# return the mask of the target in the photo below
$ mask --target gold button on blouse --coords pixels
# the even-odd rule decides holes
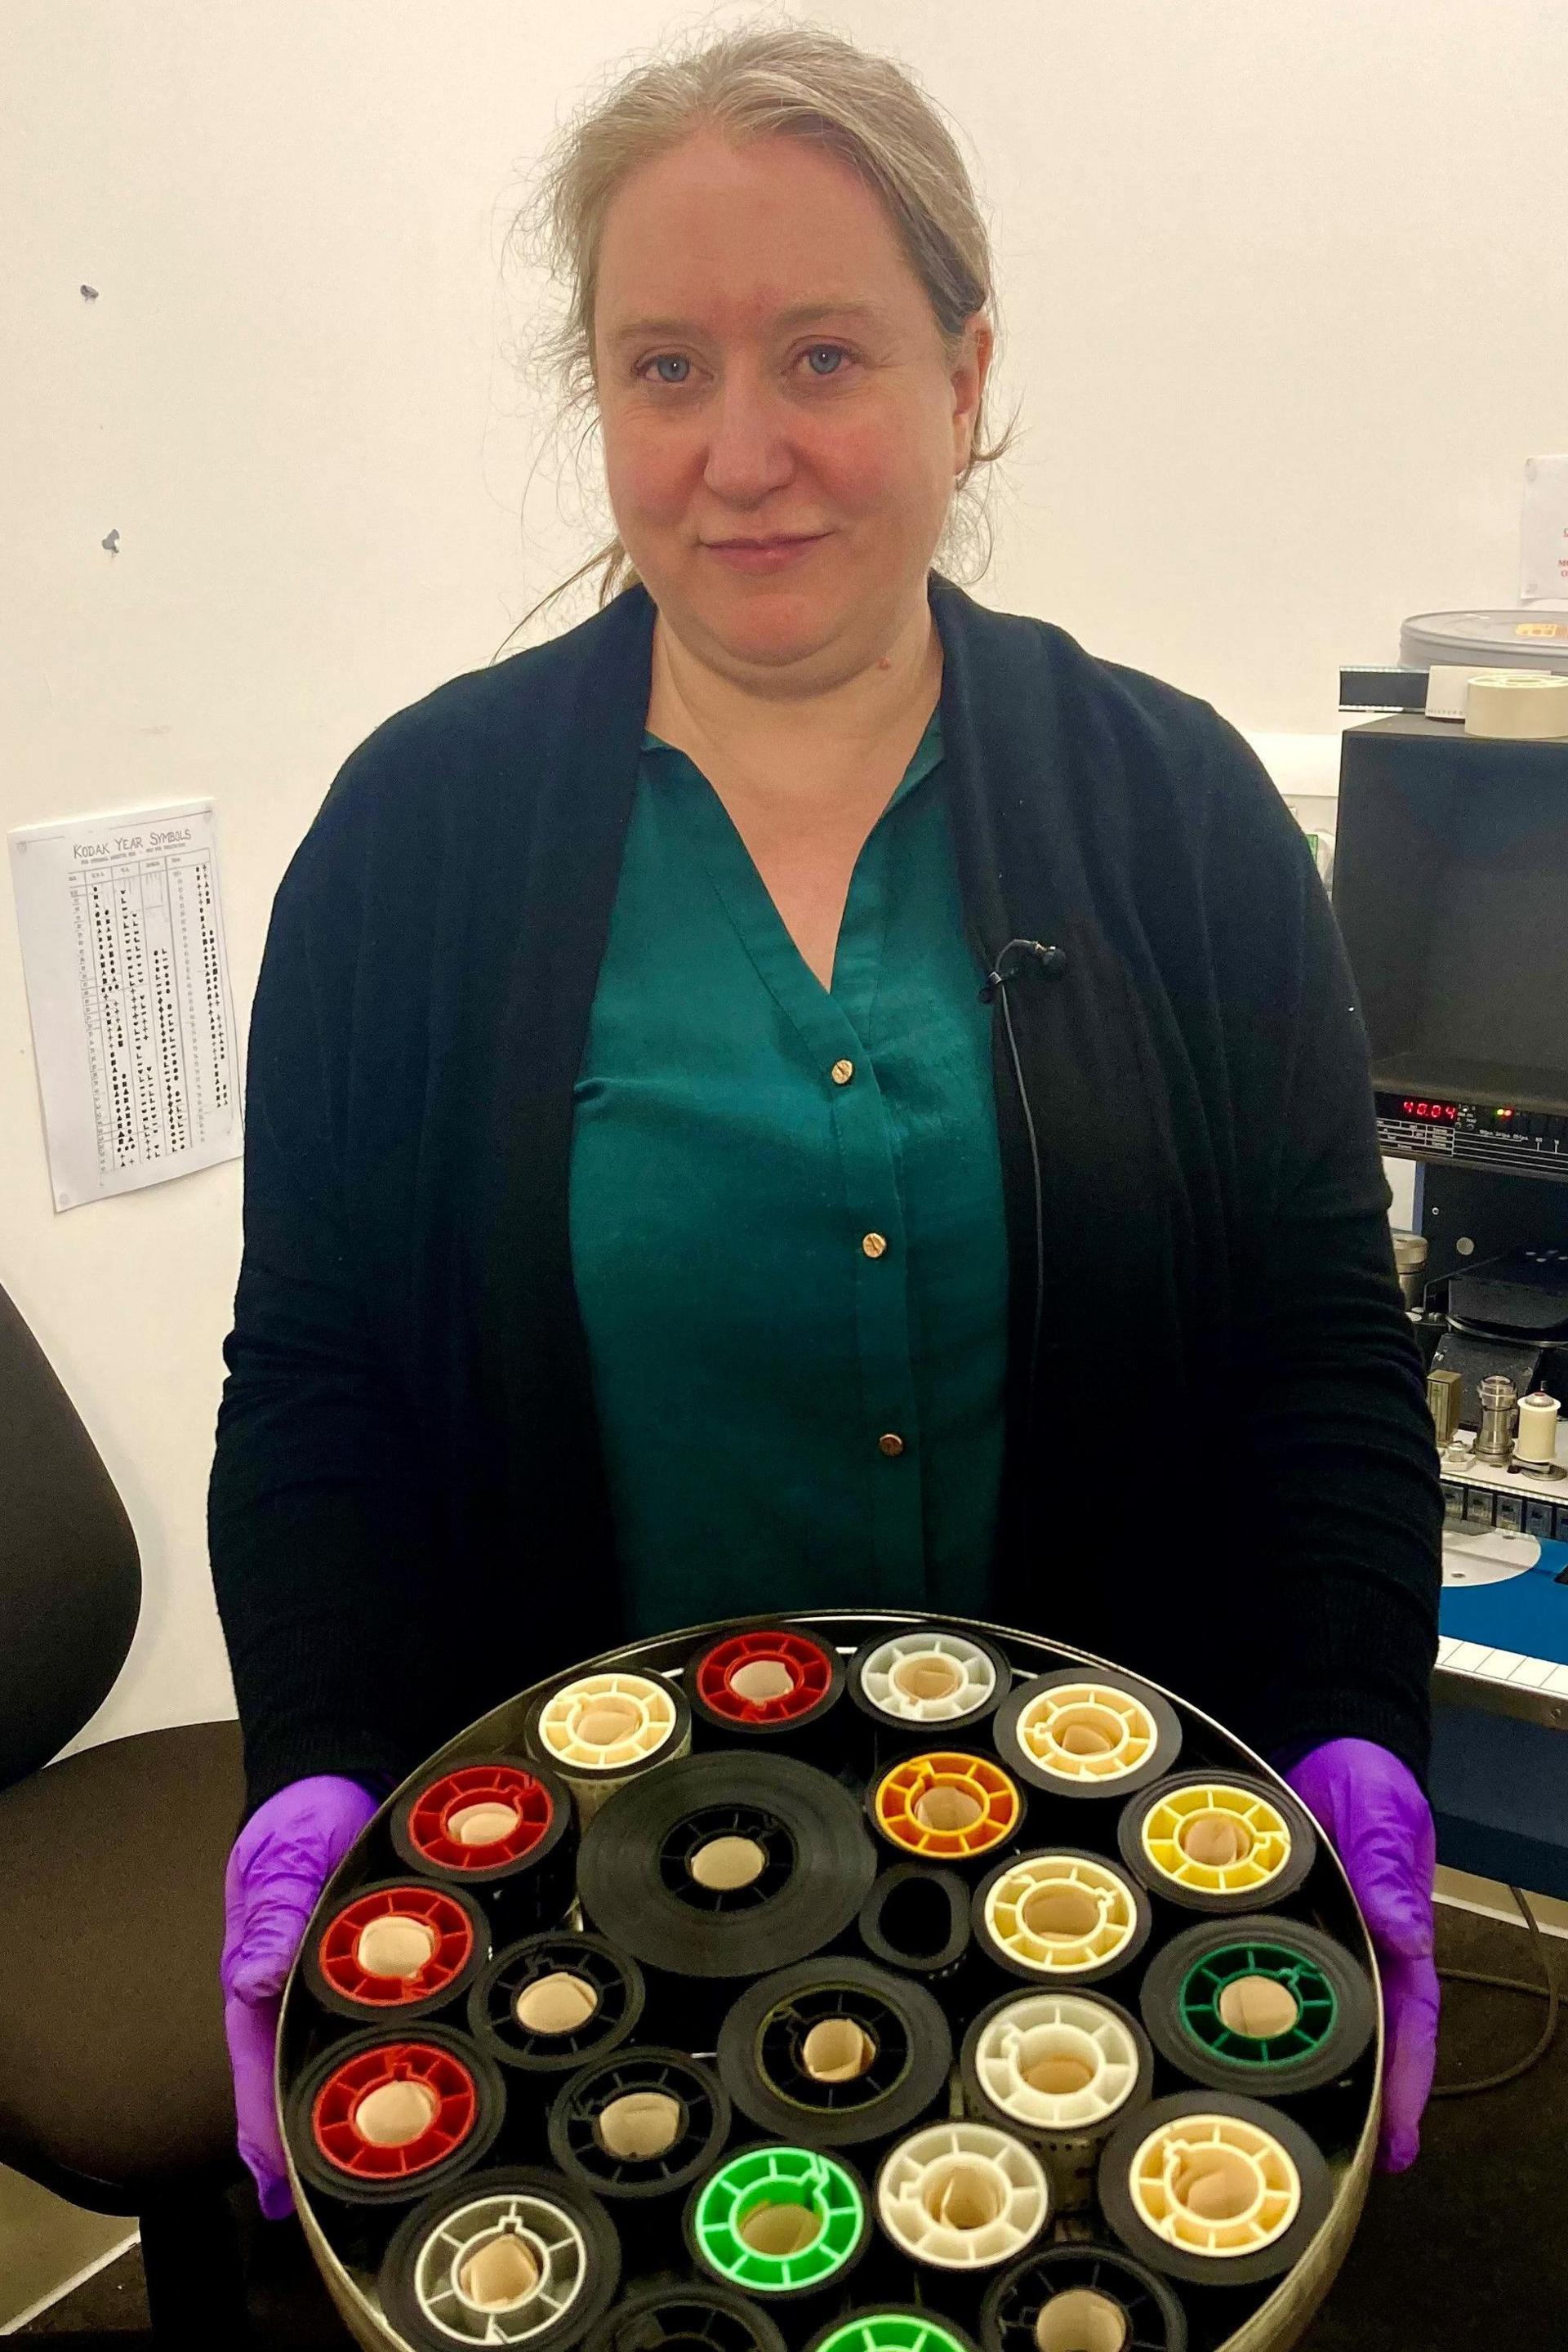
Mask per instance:
[[[891,1458],[899,1456],[904,1451],[904,1441],[897,1433],[886,1433],[879,1440],[879,1448],[883,1454]]]
[[[885,1237],[874,1231],[864,1235],[861,1246],[865,1255],[870,1259],[878,1259],[887,1252],[888,1244]]]
[[[837,1061],[832,1066],[831,1076],[835,1084],[840,1086],[847,1085],[853,1077],[855,1066],[852,1060],[845,1058]]]

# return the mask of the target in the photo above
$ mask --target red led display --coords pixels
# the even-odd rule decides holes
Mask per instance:
[[[1428,1121],[1457,1121],[1459,1111],[1459,1105],[1405,1097],[1403,1102],[1403,1109],[1407,1116]]]

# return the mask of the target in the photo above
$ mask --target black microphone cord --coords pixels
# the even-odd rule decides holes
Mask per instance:
[[[1043,1328],[1044,1279],[1043,1181],[1037,1134],[1023,1072],[1008,997],[1008,983],[1028,971],[1047,977],[1064,969],[1067,961],[1064,950],[1035,940],[1010,940],[998,954],[981,992],[981,1000],[988,1003],[999,999],[1006,1044],[1026,1129],[1030,1158],[1033,1198],[1035,1290],[1032,1335],[1026,1389],[1026,1429],[1034,1427],[1038,1359]]]

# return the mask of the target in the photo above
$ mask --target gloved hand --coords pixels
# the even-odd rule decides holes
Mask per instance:
[[[281,1991],[310,1914],[330,1874],[379,1808],[384,1793],[345,1777],[317,1776],[289,1784],[262,1804],[242,1828],[225,1870],[226,1932],[220,1969],[226,2036],[235,2085],[238,2152],[256,2180],[262,2214],[269,2220],[285,2219],[293,2210],[275,2105],[273,2079]]]
[[[1414,2163],[1419,2149],[1419,2122],[1430,2093],[1436,2061],[1440,1998],[1434,1957],[1432,1892],[1435,1871],[1435,1828],[1428,1804],[1412,1773],[1399,1759],[1377,1744],[1353,1738],[1336,1739],[1310,1751],[1283,1774],[1332,1840],[1360,1904],[1375,1948],[1384,1989],[1386,2043],[1378,2169],[1398,2173]]]

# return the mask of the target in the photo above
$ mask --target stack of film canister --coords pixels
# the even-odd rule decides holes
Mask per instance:
[[[1363,1929],[1340,1869],[1290,1791],[1213,1721],[1137,1675],[1023,1633],[932,1619],[834,1612],[728,1623],[636,1644],[530,1688],[468,1729],[389,1798],[323,1892],[285,1996],[279,2046],[280,2110],[302,2222],[335,2302],[367,2352],[452,2352],[479,2345],[558,2352],[1262,2352],[1293,2342],[1343,2258],[1371,2168],[1379,2021]]]

